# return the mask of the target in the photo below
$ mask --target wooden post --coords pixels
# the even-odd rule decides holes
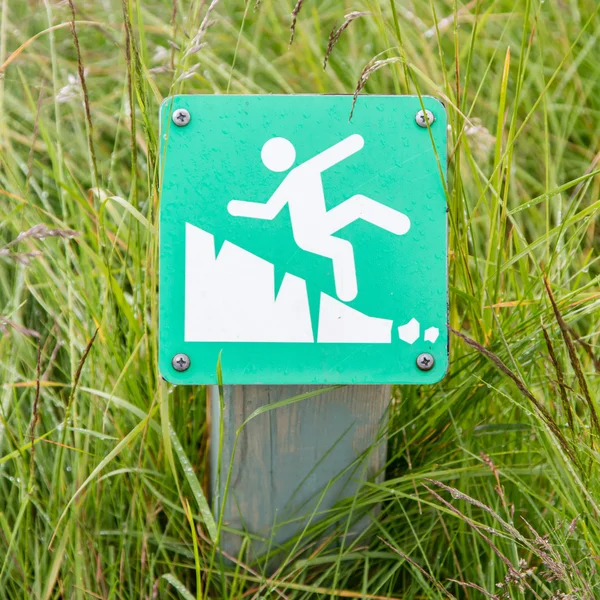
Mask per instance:
[[[353,496],[363,480],[383,477],[386,455],[386,438],[377,439],[384,423],[391,395],[391,385],[353,385],[339,388],[264,412],[250,420],[243,429],[238,439],[225,506],[221,548],[234,556],[238,556],[243,537],[227,530],[232,529],[245,532],[252,538],[250,556],[255,558],[279,547],[305,528],[317,506],[319,513],[330,508],[341,499]],[[224,386],[223,439],[219,440],[220,422],[220,403],[217,386],[210,388],[209,402],[212,417],[211,432],[211,480],[213,500],[223,497],[237,430],[256,409],[315,390],[321,386],[296,385],[274,386],[254,385]],[[218,475],[219,450],[222,446],[221,471]],[[358,523],[351,532],[357,533],[365,526]],[[220,506],[213,505],[214,514],[219,514]]]

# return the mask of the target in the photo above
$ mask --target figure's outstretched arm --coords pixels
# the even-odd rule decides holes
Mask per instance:
[[[313,165],[320,172],[322,172],[347,158],[362,149],[364,145],[364,140],[362,136],[358,134],[353,134],[332,146],[304,163]]]
[[[228,204],[228,212],[233,216],[270,220],[274,219],[283,208],[287,201],[287,196],[276,191],[270,199],[265,203],[261,203],[239,200],[231,200]]]

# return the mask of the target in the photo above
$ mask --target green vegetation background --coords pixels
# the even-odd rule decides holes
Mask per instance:
[[[463,598],[574,599],[599,597],[600,513],[598,391],[599,354],[600,18],[597,0],[421,0],[262,2],[179,0],[0,0],[0,598],[21,598]],[[449,196],[452,364],[449,376],[437,386],[395,388],[392,405],[386,482],[365,487],[353,501],[355,508],[382,507],[366,538],[339,546],[339,531],[301,557],[293,555],[267,578],[263,564],[224,563],[215,548],[216,527],[199,484],[205,483],[207,434],[203,388],[173,388],[161,382],[156,371],[157,115],[161,99],[175,93],[354,93],[428,93],[443,98],[449,109]],[[295,36],[289,48],[290,26],[295,19]],[[335,514],[349,516],[350,502]]]

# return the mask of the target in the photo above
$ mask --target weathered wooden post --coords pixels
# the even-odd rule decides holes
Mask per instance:
[[[390,386],[345,386],[262,413],[247,423],[238,439],[225,509],[224,521],[230,528],[253,533],[253,554],[260,555],[269,548],[275,549],[310,524],[319,520],[313,513],[323,514],[342,498],[353,496],[362,480],[371,480],[383,471],[385,464],[385,438],[377,440],[390,399]],[[218,467],[220,402],[217,389],[212,388],[211,403],[213,414],[211,461],[213,493],[220,487],[220,498],[225,494],[227,476],[237,431],[254,410],[291,398],[318,391],[320,386],[248,386],[226,386],[224,393],[223,436],[220,475]],[[222,548],[236,556],[241,540],[239,535],[226,532],[222,535]]]
[[[352,120],[348,121],[352,99],[346,96],[176,96],[164,102],[161,109],[160,326],[159,364],[163,377],[176,384],[209,384],[212,419],[211,464],[214,511],[223,513],[222,549],[237,555],[246,532],[253,557],[280,546],[323,516],[339,499],[354,496],[362,481],[382,475],[385,464],[385,438],[380,438],[393,384],[434,383],[444,375],[447,365],[447,278],[445,169],[446,159],[446,115],[442,104],[430,97],[361,96]],[[221,397],[216,385],[220,376],[223,384]]]

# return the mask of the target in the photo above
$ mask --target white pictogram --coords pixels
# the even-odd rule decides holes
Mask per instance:
[[[355,221],[361,219],[396,235],[406,234],[410,227],[410,219],[400,212],[360,194],[354,195],[331,210],[326,209],[321,173],[361,150],[364,145],[363,137],[355,133],[289,171],[277,189],[266,203],[233,200],[228,203],[228,212],[234,216],[271,220],[275,218],[287,203],[289,208],[294,240],[302,250],[332,259],[336,292],[341,300],[348,302],[356,299],[358,288],[353,246],[350,242],[332,235]],[[276,172],[284,172],[291,168],[296,158],[295,148],[288,139],[278,137],[267,140],[262,149],[261,156],[265,167]]]
[[[213,235],[187,222],[186,227],[185,300],[184,340],[188,342],[263,342],[392,344],[393,320],[367,315],[324,293],[320,294],[318,323],[315,336],[312,324],[306,280],[285,272],[277,294],[275,288],[275,265],[226,240],[217,255]],[[408,323],[397,328],[399,340],[412,345],[420,336],[420,323],[413,317]],[[440,334],[438,328],[431,327],[425,331],[425,340],[434,344]]]
[[[406,324],[398,327],[398,334],[400,339],[405,342],[412,345],[416,341],[417,341],[420,335],[420,323],[414,317]]]
[[[226,240],[216,256],[214,236],[206,231],[187,223],[186,228],[185,320],[184,341],[227,342],[314,342],[305,280],[286,272],[276,297],[275,295],[275,268],[273,264]]]
[[[320,301],[317,343],[391,343],[393,321],[386,319],[369,316],[321,292]]]
[[[427,329],[426,328],[424,336],[424,340],[429,342],[434,343],[436,342],[439,336],[439,329],[435,327],[431,327]]]

